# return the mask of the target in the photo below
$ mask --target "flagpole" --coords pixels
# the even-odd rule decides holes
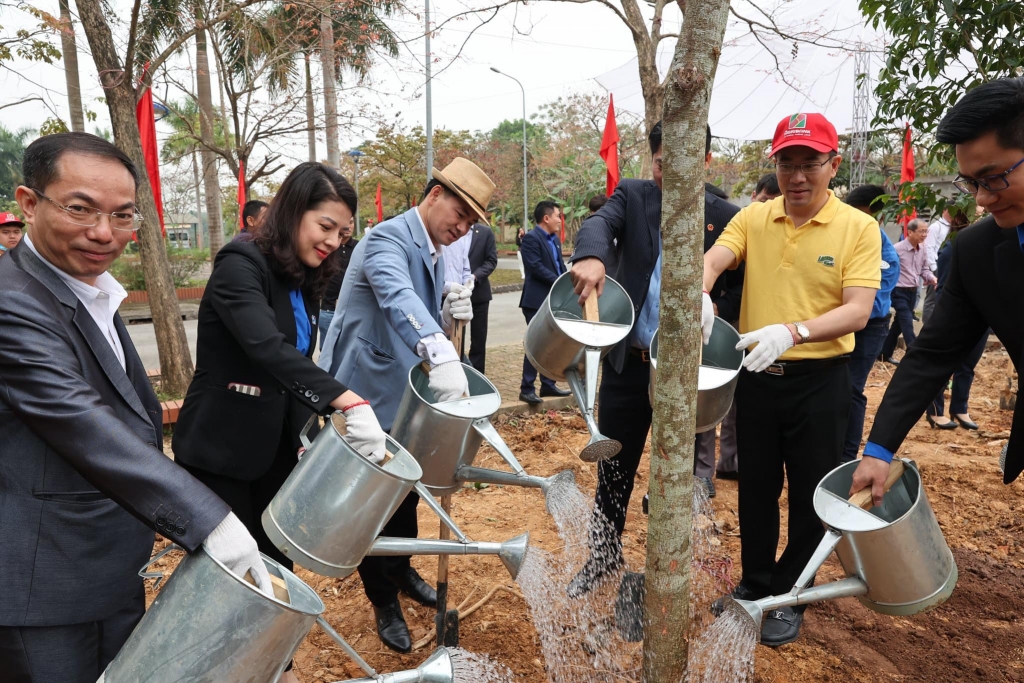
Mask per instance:
[[[523,125],[523,138],[522,142],[523,154],[523,206],[524,210],[523,219],[523,229],[527,231],[530,224],[528,202],[528,176],[527,143],[526,107],[525,90],[520,81],[508,74],[503,72],[492,66],[490,69],[494,72],[512,79],[518,84],[521,89],[522,93],[523,113],[522,117]]]
[[[426,115],[425,125],[426,131],[426,169],[428,184],[432,177],[433,155],[432,106],[431,77],[430,18],[430,5],[429,0],[425,0],[424,6],[425,10],[424,16],[425,26],[425,93]]]

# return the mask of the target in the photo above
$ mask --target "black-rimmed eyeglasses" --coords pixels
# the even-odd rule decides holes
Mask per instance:
[[[953,185],[962,192],[972,195],[976,195],[981,188],[991,192],[998,192],[1007,189],[1010,185],[1007,176],[1024,163],[1024,159],[1022,159],[1015,164],[1003,173],[992,175],[977,179],[966,177],[959,175],[953,180]]]

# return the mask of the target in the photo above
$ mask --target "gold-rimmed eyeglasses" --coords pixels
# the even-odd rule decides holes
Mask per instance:
[[[139,212],[120,212],[104,213],[93,207],[76,204],[63,205],[33,188],[29,188],[41,198],[48,201],[63,211],[70,223],[85,227],[94,227],[98,225],[102,216],[107,216],[112,230],[135,232],[144,220]]]

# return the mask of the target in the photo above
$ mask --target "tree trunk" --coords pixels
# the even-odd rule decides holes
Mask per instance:
[[[644,682],[681,682],[687,672],[691,553],[691,522],[696,391],[699,361],[701,284],[703,273],[703,195],[705,130],[712,86],[726,26],[729,0],[689,0],[685,5],[682,29],[669,75],[663,119],[664,173],[662,213],[662,273],[660,309],[658,386],[656,390],[651,457],[650,514],[648,526],[645,604]]]
[[[159,354],[162,392],[183,397],[192,378],[193,367],[163,238],[159,228],[159,219],[147,171],[135,114],[137,95],[131,74],[123,71],[100,0],[76,0],[79,14],[97,69],[101,74],[116,144],[133,160],[139,176],[137,204],[145,219],[138,233],[141,255]]]
[[[72,132],[85,132],[85,122],[81,94],[76,41],[73,24],[70,12],[69,0],[59,0],[62,48]]]
[[[309,162],[317,162],[316,149],[316,134],[315,111],[312,84],[310,52],[308,50],[303,52],[305,72],[305,100],[307,127],[308,155]]]
[[[196,33],[196,52],[198,100],[200,115],[200,137],[203,143],[200,147],[207,215],[210,254],[211,262],[224,243],[224,233],[219,204],[220,191],[216,155],[208,146],[214,143],[215,122],[213,108],[209,61],[205,29]],[[197,23],[203,21],[201,5],[195,4],[195,15]]]
[[[338,133],[338,122],[333,25],[331,15],[331,7],[329,3],[323,11],[321,22],[321,47],[320,51],[324,84],[325,114],[325,126],[328,160],[328,164],[340,170],[340,151]]]

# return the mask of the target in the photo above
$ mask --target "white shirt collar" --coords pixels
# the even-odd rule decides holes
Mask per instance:
[[[123,287],[108,271],[97,277],[95,285],[90,285],[72,276],[58,268],[43,257],[34,245],[29,235],[25,234],[24,241],[33,254],[58,275],[72,290],[76,295],[83,294],[93,301],[102,293],[117,301],[114,311],[127,296],[127,292]]]
[[[437,251],[429,233],[426,228],[417,208],[413,211],[420,227],[421,227],[426,238],[432,260],[436,266],[438,259]]]

